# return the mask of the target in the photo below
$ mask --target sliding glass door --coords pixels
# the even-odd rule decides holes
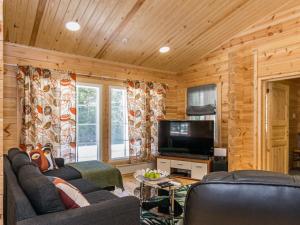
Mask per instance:
[[[90,84],[77,84],[77,133],[77,139],[76,160],[78,161],[97,160],[101,160],[101,140],[100,136],[101,126],[100,122],[101,102],[101,86]]]
[[[120,160],[125,159],[129,157],[129,152],[128,131],[128,125],[127,102],[127,96],[126,89],[122,87],[110,87],[110,143],[110,160]]]

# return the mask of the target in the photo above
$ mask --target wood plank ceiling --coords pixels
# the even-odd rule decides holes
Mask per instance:
[[[197,62],[202,57],[247,28],[279,8],[299,4],[300,0],[159,0],[4,0],[4,33],[5,41],[64,52],[97,58],[176,72],[180,71]],[[81,28],[78,32],[72,32],[65,29],[65,23],[72,20],[80,22]],[[160,54],[158,49],[164,45],[171,46],[171,51],[165,54]]]

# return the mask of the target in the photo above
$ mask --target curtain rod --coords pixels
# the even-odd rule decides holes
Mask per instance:
[[[109,76],[98,75],[91,73],[83,73],[77,72],[70,70],[59,69],[55,69],[55,70],[68,71],[73,72],[80,76],[96,78],[98,78],[102,80],[112,80],[121,81],[123,82],[127,80],[128,79],[121,78],[117,78]],[[4,65],[16,67],[18,66],[18,64],[4,63],[3,63]]]
[[[128,80],[128,79],[123,78],[119,78],[108,76],[98,75],[90,73],[80,73],[70,70],[69,71],[69,72],[73,72],[77,74],[78,75],[82,76],[87,77],[97,78],[103,80],[109,80],[120,81],[124,82]],[[17,67],[19,65],[17,64],[7,63],[3,63],[3,65],[12,66]],[[59,69],[53,69],[56,70],[67,71],[69,70]],[[141,81],[146,81],[145,79],[141,79]],[[24,65],[24,66],[28,66],[28,65]],[[163,84],[167,85],[166,83]],[[34,66],[32,65],[30,65],[30,66]],[[135,80],[137,79],[132,79]],[[153,81],[148,81],[151,82]]]

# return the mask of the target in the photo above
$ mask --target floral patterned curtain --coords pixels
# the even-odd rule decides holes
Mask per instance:
[[[153,82],[135,81],[129,80],[125,82],[127,86],[128,104],[128,116],[129,138],[129,144],[130,158],[132,162],[139,161],[147,161],[152,160],[157,153],[158,143],[158,121],[165,118],[166,111],[165,110],[165,103],[167,87],[165,84],[157,83]]]
[[[22,124],[20,146],[24,151],[31,151],[32,149],[39,148],[50,142],[53,146],[53,152],[55,157],[62,157],[68,162],[75,161],[76,137],[76,74],[68,72],[62,72],[55,70],[36,68],[29,66],[19,66],[18,69],[17,79],[18,85],[18,93],[21,100],[22,117]]]

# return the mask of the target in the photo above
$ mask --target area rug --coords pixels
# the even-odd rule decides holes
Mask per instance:
[[[157,216],[157,214],[153,213],[150,211],[143,210],[142,212],[141,219],[141,224],[144,225],[170,225],[172,224],[170,220],[168,218],[161,216]],[[175,192],[175,197],[176,201],[183,207],[184,210],[185,199],[189,186],[186,186],[179,189]],[[177,219],[175,219],[175,224],[178,225],[182,225],[183,223],[182,218],[183,214]],[[150,201],[159,201],[163,198],[167,198],[165,197],[153,197],[155,198],[151,198]]]

